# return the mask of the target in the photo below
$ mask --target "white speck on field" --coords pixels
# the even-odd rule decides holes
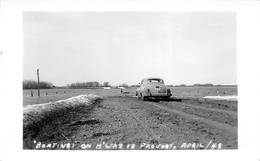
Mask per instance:
[[[230,96],[205,96],[204,98],[210,99],[221,100],[238,101],[236,100],[238,100],[237,95],[234,95]]]

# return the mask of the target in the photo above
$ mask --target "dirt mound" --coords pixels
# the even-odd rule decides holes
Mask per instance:
[[[28,105],[24,107],[23,114],[23,119],[24,127],[28,126],[29,125],[37,123],[35,122],[40,122],[47,119],[50,121],[54,118],[63,114],[69,109],[73,108],[89,106],[90,105],[98,99],[102,97],[99,96],[91,94],[87,95],[81,95],[64,100],[57,101],[44,104]]]

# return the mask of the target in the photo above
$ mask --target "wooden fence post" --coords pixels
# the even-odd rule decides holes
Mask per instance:
[[[40,95],[39,82],[39,69],[37,69],[37,73],[38,81],[38,98]]]

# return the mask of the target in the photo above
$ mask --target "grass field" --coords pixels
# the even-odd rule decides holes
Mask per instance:
[[[44,103],[52,102],[69,98],[75,96],[86,94],[93,94],[105,97],[108,96],[112,96],[121,95],[121,89],[44,89],[40,90],[40,97],[38,97],[38,92],[37,90],[33,90],[33,97],[31,97],[31,90],[23,90],[23,105],[39,104]],[[130,91],[130,95],[135,93],[136,88],[129,88],[124,90]]]
[[[188,98],[201,98],[207,96],[228,96],[237,95],[237,87],[172,87],[170,88],[173,95],[173,97]]]
[[[33,97],[31,97],[31,90],[23,90],[23,105],[39,104],[44,103],[52,102],[69,98],[71,97],[80,95],[85,94],[93,94],[105,97],[108,96],[115,96],[122,95],[120,91],[122,90],[120,89],[43,89],[41,90],[40,91],[40,97],[38,97],[38,92],[37,90],[33,90]],[[207,96],[220,96],[233,95],[237,95],[237,88],[235,87],[170,87],[173,97],[182,98],[201,98]],[[123,90],[123,91],[127,91],[130,93],[126,95],[135,95],[135,90],[136,92],[137,87],[131,87]]]

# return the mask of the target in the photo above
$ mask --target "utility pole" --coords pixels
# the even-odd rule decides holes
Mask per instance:
[[[37,73],[38,81],[38,98],[40,95],[39,82],[39,69],[37,69]]]

